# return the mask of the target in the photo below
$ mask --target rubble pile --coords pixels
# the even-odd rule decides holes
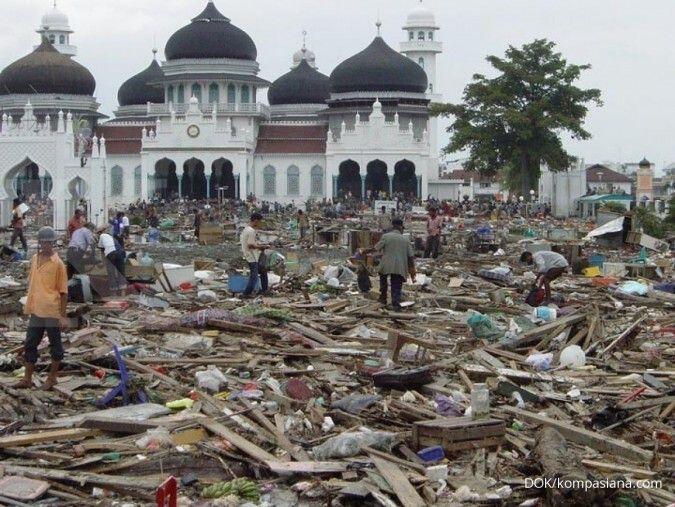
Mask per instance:
[[[125,297],[104,297],[68,305],[73,327],[64,334],[66,356],[54,391],[14,389],[22,373],[21,355],[26,323],[19,303],[27,288],[25,262],[4,261],[0,285],[0,455],[0,504],[19,505],[34,501],[46,505],[147,504],[176,487],[179,505],[427,505],[492,504],[515,505],[669,505],[675,502],[673,483],[675,398],[673,265],[670,251],[644,237],[632,237],[618,246],[602,244],[602,233],[583,239],[595,227],[575,221],[453,219],[444,230],[444,245],[439,259],[417,259],[417,281],[405,283],[403,309],[395,311],[379,305],[377,276],[367,292],[359,289],[364,276],[375,273],[372,257],[361,253],[380,238],[368,217],[335,220],[313,215],[311,234],[301,242],[289,217],[268,218],[264,233],[278,256],[271,266],[272,296],[242,301],[240,281],[248,275],[236,244],[236,227],[220,231],[217,245],[196,245],[186,222],[175,216],[157,245],[138,242],[129,249],[153,262],[131,262],[137,276]],[[536,276],[518,260],[522,252],[553,249],[566,256],[573,272],[554,281],[554,303],[536,308],[524,302]],[[424,235],[424,221],[411,218],[405,224],[415,243]],[[44,350],[37,368],[43,371],[49,357]],[[544,485],[538,478],[561,479]]]

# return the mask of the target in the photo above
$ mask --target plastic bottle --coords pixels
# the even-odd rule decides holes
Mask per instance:
[[[489,414],[490,405],[489,400],[489,391],[487,388],[486,384],[480,383],[475,383],[471,393],[471,414],[473,419],[477,419],[486,418]]]

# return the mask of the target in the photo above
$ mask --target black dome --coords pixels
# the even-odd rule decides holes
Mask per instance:
[[[173,34],[168,41],[165,48],[166,60],[187,59],[191,58],[200,59],[208,59],[229,58],[255,61],[257,57],[257,50],[252,38],[242,30],[231,24],[229,19],[220,13],[211,0],[210,0],[203,12],[192,20],[190,24],[182,28]]]
[[[164,75],[157,61],[153,59],[149,67],[138,74],[132,77],[122,84],[118,92],[118,102],[120,106],[140,105],[144,105],[149,102],[154,103],[164,103],[164,91],[159,87],[152,86],[147,84],[161,79]]]
[[[394,91],[420,93],[426,93],[428,81],[425,71],[416,63],[389,47],[382,38],[377,36],[367,48],[338,65],[332,73],[330,78],[331,84],[331,92],[336,93]]]
[[[95,79],[88,69],[73,60],[69,57],[60,53],[44,37],[41,45],[28,55],[11,64],[0,73],[0,94],[52,94],[93,95],[96,85]]]
[[[306,59],[302,59],[298,66],[286,74],[277,79],[270,87],[268,91],[268,100],[270,105],[291,104],[323,104],[330,97],[330,81],[328,77],[310,66]]]

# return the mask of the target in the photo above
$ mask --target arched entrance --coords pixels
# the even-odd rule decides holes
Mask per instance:
[[[395,165],[395,169],[393,181],[393,190],[394,194],[401,194],[405,197],[418,197],[418,180],[415,171],[415,166],[410,160],[402,160]]]
[[[182,197],[188,199],[196,199],[198,200],[205,199],[207,195],[207,183],[204,168],[204,163],[200,160],[195,158],[191,158],[184,163],[184,173],[182,179]]]
[[[211,198],[219,197],[218,189],[223,189],[223,197],[227,199],[235,199],[237,196],[237,191],[235,178],[233,172],[233,166],[232,162],[224,158],[220,158],[212,163],[212,172],[209,183],[210,187],[210,194]]]
[[[341,163],[339,167],[339,174],[337,178],[337,197],[343,198],[351,194],[352,197],[360,200],[362,197],[362,187],[359,164],[353,160],[348,160]]]
[[[67,187],[69,199],[66,202],[66,216],[71,217],[74,213],[75,209],[79,207],[83,209],[89,221],[97,221],[97,217],[91,216],[89,203],[87,198],[89,189],[85,180],[78,176],[69,182]]]
[[[14,198],[18,198],[30,207],[29,222],[38,227],[49,225],[54,226],[54,206],[50,196],[53,186],[53,181],[51,175],[27,157],[25,160],[7,172],[2,183],[7,196],[5,209],[12,210]],[[9,218],[3,216],[3,221]]]
[[[167,200],[172,199],[178,196],[178,179],[176,173],[176,165],[174,161],[167,158],[165,158],[158,161],[155,165],[155,195]]]
[[[390,189],[389,186],[389,179],[387,173],[387,167],[386,163],[380,160],[373,160],[367,166],[367,172],[365,184],[366,193],[366,197],[370,196],[373,199],[377,198],[380,192],[388,194]]]

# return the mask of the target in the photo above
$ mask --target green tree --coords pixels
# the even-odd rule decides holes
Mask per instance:
[[[451,137],[445,153],[469,150],[469,159],[465,166],[469,170],[476,170],[486,175],[503,174],[511,190],[519,191],[526,196],[536,184],[540,174],[540,165],[543,161],[554,171],[568,169],[575,159],[563,148],[560,136],[564,131],[576,139],[589,139],[592,135],[583,128],[590,102],[602,106],[600,89],[581,89],[574,84],[590,65],[571,65],[555,50],[555,43],[544,39],[538,39],[520,48],[509,47],[504,58],[488,55],[487,60],[499,74],[495,78],[489,78],[481,74],[473,75],[473,81],[465,88],[462,104],[432,104],[432,114],[455,118],[448,131]]]

